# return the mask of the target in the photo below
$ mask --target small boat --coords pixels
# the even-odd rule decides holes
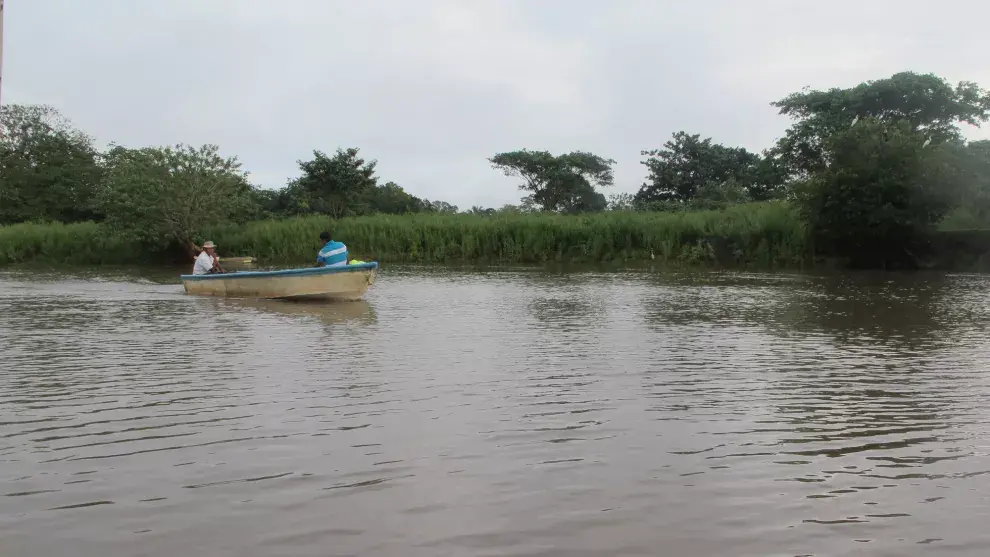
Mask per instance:
[[[374,282],[378,262],[362,262],[339,266],[304,268],[268,271],[241,271],[230,273],[195,275],[180,275],[186,293],[196,295],[251,298],[302,300],[358,301]]]

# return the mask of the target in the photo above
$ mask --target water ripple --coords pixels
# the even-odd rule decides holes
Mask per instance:
[[[116,277],[0,273],[0,479],[0,535],[7,555],[132,555],[136,542],[148,556],[203,552],[218,555],[345,555],[656,555],[658,546],[678,555],[772,555],[876,554],[919,555],[932,544],[944,555],[983,555],[990,541],[984,532],[990,395],[987,278],[936,274],[812,276],[725,273],[549,272],[526,270],[462,272],[388,268],[363,303],[324,305],[185,297],[175,282]]]

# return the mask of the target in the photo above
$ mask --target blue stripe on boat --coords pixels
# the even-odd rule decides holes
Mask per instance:
[[[180,279],[185,280],[213,280],[229,278],[241,278],[283,276],[314,275],[340,273],[375,269],[380,265],[376,262],[365,262],[367,263],[352,264],[340,266],[324,267],[301,268],[269,271],[242,271],[231,273],[220,274],[188,275],[180,275]]]

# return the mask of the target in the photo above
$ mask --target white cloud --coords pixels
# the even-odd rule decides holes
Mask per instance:
[[[98,139],[132,145],[216,142],[225,153],[238,155],[258,182],[278,187],[297,172],[295,161],[313,152],[357,145],[365,157],[378,159],[381,178],[396,181],[415,194],[458,204],[496,206],[519,199],[514,183],[490,168],[485,159],[498,151],[525,148],[555,151],[590,150],[618,160],[616,190],[633,192],[643,179],[639,150],[657,147],[681,129],[757,150],[768,145],[788,124],[768,103],[803,87],[847,86],[903,70],[932,71],[953,81],[968,79],[990,86],[990,73],[983,61],[990,38],[950,25],[933,25],[937,15],[951,12],[953,2],[884,1],[807,4],[784,0],[687,2],[562,0],[282,0],[185,0],[138,2],[131,0],[7,0],[5,7],[3,102],[52,103]],[[966,4],[967,19],[974,21],[990,16],[990,6]],[[986,130],[977,130],[973,137],[990,137]]]

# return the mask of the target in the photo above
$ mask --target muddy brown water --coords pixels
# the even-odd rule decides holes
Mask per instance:
[[[604,556],[989,555],[990,551],[990,351],[990,277],[936,274],[815,276],[778,274],[621,272],[561,273],[522,269],[482,272],[386,269],[362,303],[322,305],[186,297],[178,284],[126,272],[61,274],[0,271],[0,556],[30,556]]]

